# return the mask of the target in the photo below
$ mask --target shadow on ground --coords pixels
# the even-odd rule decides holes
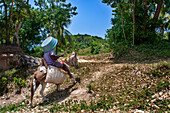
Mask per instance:
[[[78,78],[76,79],[77,83],[73,83],[66,88],[64,89],[59,90],[61,91],[57,91],[57,87],[56,90],[51,93],[48,94],[44,97],[49,98],[49,101],[45,101],[45,100],[38,104],[41,105],[46,105],[50,103],[52,104],[53,102],[57,103],[61,102],[70,96],[70,95],[73,91],[77,89],[78,88],[74,88],[75,85],[79,83],[80,83],[80,78]]]

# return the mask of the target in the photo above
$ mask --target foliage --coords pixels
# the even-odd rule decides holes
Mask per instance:
[[[49,36],[51,36],[58,39],[58,46],[61,47],[66,47],[64,46],[68,43],[65,42],[69,42],[69,44],[71,43],[71,39],[70,37],[71,33],[67,30],[66,31],[66,27],[71,24],[71,17],[72,17],[77,14],[76,11],[77,8],[76,7],[72,7],[71,3],[66,4],[66,0],[54,0],[48,1],[35,0],[35,3],[42,12],[42,16],[44,27],[45,32],[47,33],[46,37]]]
[[[28,17],[29,13],[29,11],[30,5],[28,4],[29,0],[24,0],[20,1],[14,0],[6,0],[8,1],[3,0],[0,2],[1,4],[1,8],[0,13],[1,11],[0,20],[1,20],[0,23],[1,24],[0,35],[1,39],[0,37],[1,44],[4,43],[9,44],[13,44],[17,43],[18,47],[20,45],[19,42],[18,34],[24,20],[24,19]]]
[[[104,44],[105,42],[105,40],[99,37],[95,36],[91,36],[86,34],[85,35],[77,34],[79,35],[74,35],[72,36],[72,40],[74,40],[74,43],[73,47],[74,45],[73,49],[78,50],[87,48],[91,46],[93,42],[94,43],[99,43]]]
[[[151,70],[151,74],[155,77],[159,77],[166,76],[169,74],[170,74],[169,72],[170,66],[163,64],[161,64],[157,66],[157,68],[152,71]],[[165,70],[166,70],[166,71],[165,72]]]
[[[99,43],[95,42],[94,41],[91,45],[91,53],[94,54],[99,54],[101,47],[101,45]]]
[[[7,93],[12,90],[13,90],[14,86],[17,90],[18,89],[26,86],[25,78],[26,79],[28,75],[26,71],[26,68],[21,67],[21,68],[16,69],[14,68],[4,71],[3,70],[0,74],[0,86],[3,86],[1,87],[0,88],[0,95],[4,95],[2,94]]]
[[[96,89],[95,88],[94,84],[93,86],[94,81],[91,81],[89,85],[87,85],[87,88],[90,90],[87,92],[92,93],[92,90]]]
[[[29,53],[29,55],[36,57],[37,57],[41,58],[42,56],[43,50],[41,46],[37,45],[38,46],[34,46],[34,47]]]
[[[11,111],[15,112],[18,111],[25,109],[24,107],[27,105],[28,105],[29,101],[27,100],[23,100],[21,103],[17,104],[10,104],[9,106],[5,106],[1,107],[0,105],[0,111],[3,113],[5,113]]]
[[[89,46],[88,48],[82,49],[81,48],[78,52],[78,55],[83,55],[81,56],[85,55],[83,56],[91,55],[91,48]]]
[[[19,33],[20,43],[22,48],[25,52],[27,54],[32,55],[30,54],[34,53],[38,54],[35,52],[38,52],[36,46],[40,44],[41,44],[42,40],[46,39],[45,38],[45,37],[40,35],[41,32],[43,32],[42,29],[43,25],[44,26],[42,22],[43,20],[41,19],[43,15],[42,15],[40,11],[36,9],[30,9],[30,13],[31,15],[28,19],[27,17],[23,23],[22,28],[21,28]]]
[[[55,102],[51,108],[49,108],[50,112],[63,111],[68,112],[72,111],[77,112],[77,111],[81,112],[81,110],[94,112],[94,111],[102,109],[107,110],[111,108],[112,108],[112,103],[116,101],[115,100],[113,96],[110,95],[106,96],[102,96],[101,99],[95,102],[94,101],[90,101],[90,104],[87,104],[86,101],[82,100],[81,99],[79,103],[77,100],[70,100],[63,102],[60,104],[57,103],[57,105]]]
[[[144,1],[134,0],[130,1],[118,0],[102,0],[102,2],[107,4],[111,6],[114,17],[111,21],[112,21],[112,28],[107,30],[106,33],[106,37],[109,41],[110,46],[112,47],[113,45],[123,41],[128,41],[129,43],[137,44],[147,43],[145,42],[151,43],[159,41],[164,37],[164,31],[169,32],[169,24],[168,24],[170,20],[169,17],[169,8],[170,4],[168,1],[164,0],[150,0]],[[133,37],[134,39],[134,43],[133,42]]]
[[[74,35],[72,36],[72,40],[74,40],[72,48],[71,47],[70,51],[77,50],[78,50],[78,54],[80,55],[84,55],[99,54],[101,52],[105,53],[110,52],[109,46],[107,40],[101,38],[96,36],[92,36],[85,34],[86,35],[77,34],[79,35]]]
[[[20,88],[26,86],[25,81],[25,80],[20,79],[22,78],[18,78],[14,77],[13,80],[16,88]]]
[[[16,73],[16,70],[14,69],[10,70],[8,70],[4,72],[1,72],[0,75],[0,87],[1,85],[0,90],[0,95],[2,95],[6,92],[4,91],[7,90],[7,86],[9,82],[10,84],[10,81],[12,81],[13,74]]]
[[[36,6],[35,9],[30,7],[29,3],[28,5],[29,0],[17,1],[16,0],[4,1],[4,0],[0,2],[1,4],[1,8],[0,13],[1,11],[0,20],[1,24],[0,31],[0,43],[12,44],[16,44],[22,48],[25,52],[27,54],[33,54],[33,53],[38,50],[34,50],[34,46],[39,46],[46,37],[51,36],[56,37],[59,41],[58,46],[62,49],[68,45],[72,45],[72,41],[70,37],[71,33],[67,30],[66,31],[66,27],[71,24],[71,17],[72,17],[77,14],[76,11],[77,8],[72,6],[70,3],[66,3],[66,0],[49,0],[45,1],[39,0],[34,0]]]

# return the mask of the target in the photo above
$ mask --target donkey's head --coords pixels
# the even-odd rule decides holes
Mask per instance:
[[[78,51],[73,51],[71,55],[70,56],[69,58],[68,56],[68,60],[67,60],[69,65],[73,66],[77,69],[79,66],[78,65],[77,52]]]

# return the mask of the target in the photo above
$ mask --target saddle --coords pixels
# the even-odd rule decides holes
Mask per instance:
[[[42,62],[41,66],[45,66],[45,67],[47,70],[49,66],[47,64],[44,58],[42,58]],[[66,71],[61,68],[57,68],[57,67],[55,68],[65,74],[68,74]]]

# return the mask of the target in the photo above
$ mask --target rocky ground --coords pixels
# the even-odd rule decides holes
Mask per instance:
[[[9,104],[13,104],[17,103],[26,104],[26,106],[18,112],[49,112],[49,108],[53,106],[53,103],[60,103],[71,100],[77,100],[78,102],[81,100],[85,100],[88,105],[91,100],[98,101],[101,96],[111,94],[115,99],[114,106],[110,109],[106,111],[108,112],[118,112],[126,110],[125,108],[121,108],[126,106],[130,103],[135,99],[133,95],[135,92],[141,93],[145,87],[151,88],[151,91],[154,91],[154,88],[157,88],[157,82],[166,80],[170,82],[170,77],[168,76],[160,78],[148,77],[146,72],[152,70],[153,64],[138,64],[116,63],[112,60],[112,56],[109,52],[108,54],[99,55],[83,56],[78,56],[79,64],[79,69],[70,68],[75,76],[79,77],[80,81],[79,83],[74,84],[72,80],[67,77],[65,81],[61,86],[61,90],[59,91],[56,90],[56,85],[52,84],[48,84],[43,94],[50,100],[43,101],[39,93],[41,87],[38,88],[34,96],[34,100],[33,105],[35,106],[31,109],[27,107],[30,96],[30,89],[29,85],[31,76],[31,74],[27,81],[28,86],[22,89],[21,94],[16,94],[14,91],[10,94],[6,94],[0,98],[0,106],[8,106]],[[150,112],[154,111],[155,112],[159,109],[164,109],[163,104],[157,105],[156,101],[164,102],[164,100],[170,101],[170,89],[166,87],[151,94],[151,98],[146,97],[148,102],[147,106],[143,105],[146,110],[140,110],[141,105],[136,105],[129,108],[129,112]],[[104,109],[97,110],[101,112],[106,112]],[[139,102],[144,101],[144,100],[139,99]],[[89,86],[94,86],[93,88],[89,88]],[[146,109],[151,107],[152,109],[148,110]],[[83,109],[79,112],[85,112]],[[166,106],[168,106],[170,110],[170,104]],[[166,108],[164,112],[168,112]],[[138,97],[138,95],[135,94],[135,97]],[[158,65],[156,63],[154,66]]]

